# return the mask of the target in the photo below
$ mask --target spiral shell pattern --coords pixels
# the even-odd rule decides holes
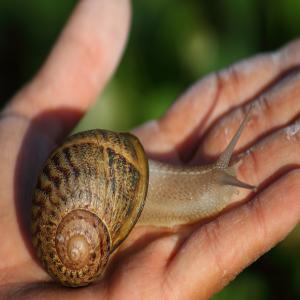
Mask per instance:
[[[54,150],[46,162],[38,178],[32,208],[32,225],[33,243],[37,250],[37,254],[50,275],[63,284],[69,286],[80,286],[88,284],[103,275],[111,254],[127,236],[137,221],[143,208],[147,191],[148,179],[148,163],[141,145],[135,136],[125,133],[117,133],[101,130],[92,130],[71,136],[59,147]]]

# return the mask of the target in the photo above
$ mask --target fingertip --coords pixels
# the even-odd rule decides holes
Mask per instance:
[[[127,38],[130,20],[130,8],[128,0],[115,1],[109,0],[82,0],[79,3],[62,33],[48,59],[42,68],[39,74],[41,80],[52,83],[51,87],[52,89],[58,88],[54,92],[64,93],[66,99],[71,98],[73,103],[77,101],[84,101],[84,105],[88,105],[98,94],[114,71],[118,63],[124,48]]]
[[[273,52],[271,56],[274,63],[275,64],[279,66],[283,71],[287,71],[290,68],[296,65],[296,66],[299,65],[300,61],[299,48],[300,50],[300,38],[296,38],[298,39],[293,40],[281,47],[276,51]]]

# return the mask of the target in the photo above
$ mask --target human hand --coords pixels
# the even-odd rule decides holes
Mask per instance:
[[[79,299],[126,298],[136,298],[205,299],[217,292],[248,265],[286,236],[298,222],[300,213],[298,197],[300,191],[299,178],[299,120],[300,102],[296,99],[300,93],[299,72],[295,71],[283,78],[284,74],[299,66],[300,40],[277,52],[258,56],[238,64],[228,69],[209,76],[197,83],[175,103],[171,109],[159,120],[145,124],[134,131],[142,142],[149,156],[176,163],[180,162],[197,164],[216,157],[225,147],[241,121],[248,103],[256,102],[251,119],[242,135],[237,151],[243,154],[238,175],[244,181],[258,186],[260,191],[252,198],[242,193],[238,202],[217,217],[198,225],[170,230],[136,227],[113,258],[112,264],[103,280],[81,289],[69,289],[52,282],[35,258],[27,229],[31,202],[30,193],[33,188],[38,170],[53,147],[65,136],[93,102],[111,74],[117,63],[126,39],[130,13],[127,1],[87,0],[81,1],[49,58],[35,78],[13,98],[3,111],[0,123],[1,162],[2,170],[0,212],[0,233],[3,241],[0,251],[1,288],[0,295],[7,298]]]

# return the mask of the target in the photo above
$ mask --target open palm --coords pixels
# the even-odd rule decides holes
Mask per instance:
[[[116,67],[126,41],[130,18],[129,2],[125,0],[86,0],[80,2],[48,59],[35,78],[14,97],[2,112],[0,122],[1,166],[0,195],[0,233],[2,240],[0,251],[0,294],[3,298],[84,299],[120,298],[139,299],[206,299],[221,289],[242,270],[286,236],[298,222],[300,214],[299,194],[300,134],[299,114],[300,110],[300,75],[296,68],[300,65],[300,41],[296,41],[277,52],[261,55],[234,65],[226,70],[211,75],[198,82],[185,93],[160,120],[148,123],[133,131],[140,139],[150,157],[171,162],[199,164],[215,158],[226,146],[243,118],[249,102],[255,103],[251,119],[243,134],[237,150],[241,155],[238,176],[244,181],[259,186],[257,195],[240,194],[222,214],[201,224],[171,230],[136,227],[115,255],[104,279],[85,288],[75,289],[64,288],[53,282],[37,262],[30,242],[29,225],[31,195],[37,173],[52,148],[66,136],[94,101]]]

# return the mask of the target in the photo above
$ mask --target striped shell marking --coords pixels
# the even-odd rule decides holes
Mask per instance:
[[[55,149],[46,162],[38,178],[32,208],[32,225],[33,243],[37,250],[38,255],[49,274],[65,285],[70,286],[86,285],[102,275],[109,260],[109,256],[127,236],[137,221],[143,208],[147,191],[148,179],[148,163],[142,147],[137,138],[127,133],[118,133],[102,130],[92,130],[70,136],[59,148]]]

